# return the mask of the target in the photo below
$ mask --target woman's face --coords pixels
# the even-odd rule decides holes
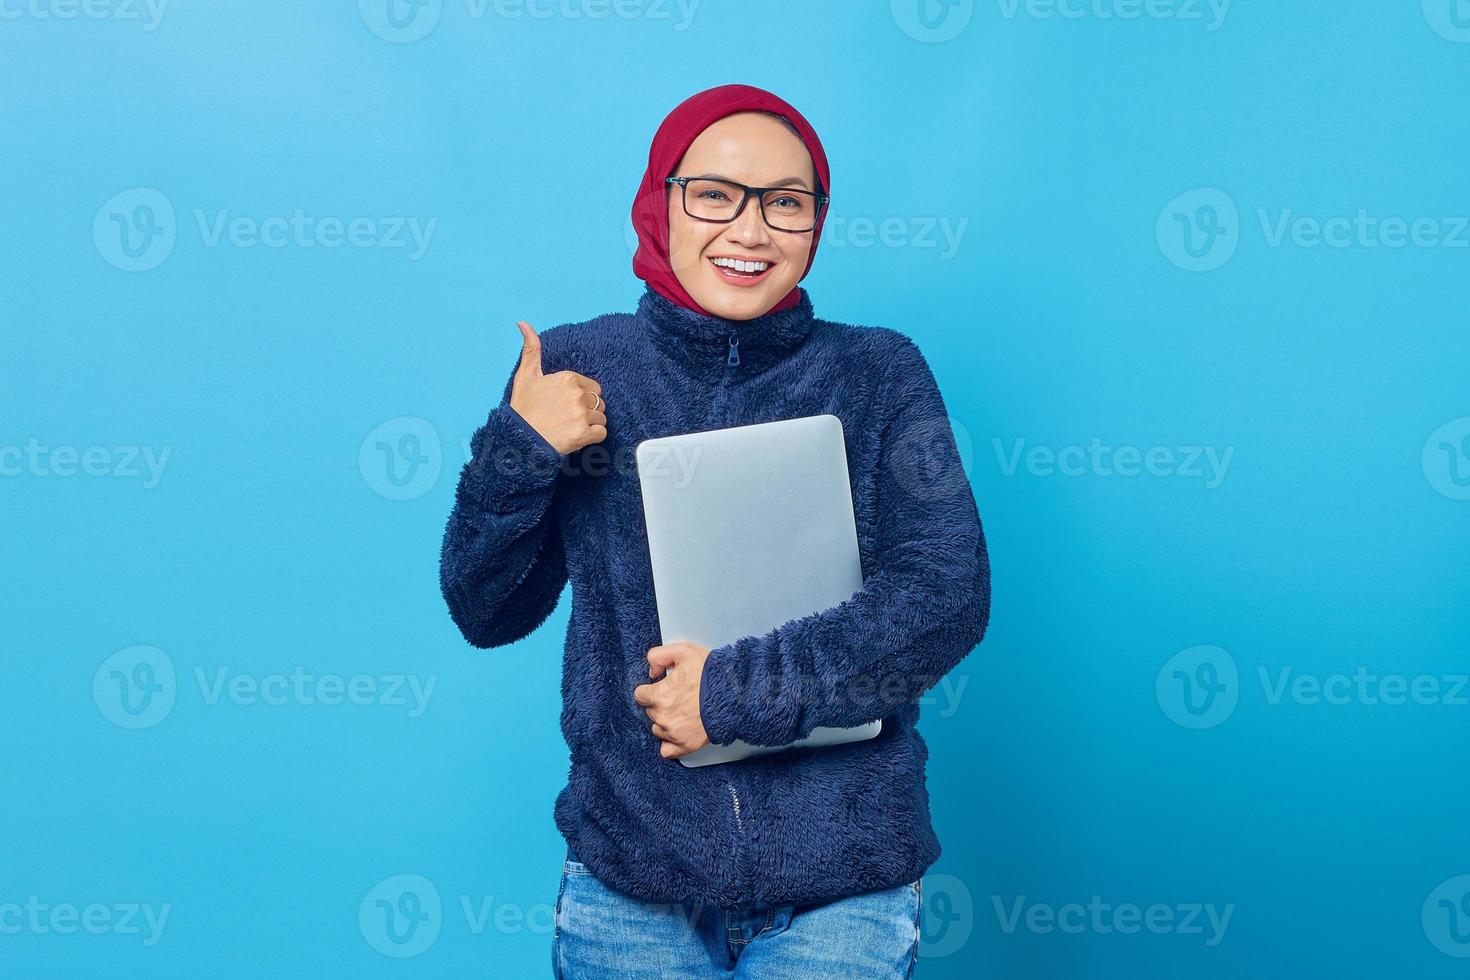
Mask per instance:
[[[668,199],[671,265],[681,285],[702,308],[717,316],[739,321],[763,315],[792,290],[806,268],[814,232],[778,232],[763,221],[758,200],[750,199],[737,219],[727,223],[703,222],[684,213],[681,186],[670,183]],[[673,175],[719,177],[749,186],[775,187],[795,178],[792,188],[816,192],[813,161],[802,141],[779,120],[757,112],[740,112],[715,121],[694,140]],[[769,263],[769,268],[757,277],[742,276],[714,265],[716,257]]]

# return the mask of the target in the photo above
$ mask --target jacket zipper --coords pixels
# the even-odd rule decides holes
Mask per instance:
[[[743,888],[742,859],[741,843],[744,836],[744,825],[741,809],[741,801],[733,781],[727,777],[725,781],[732,801],[732,809],[736,830],[734,852],[732,856],[734,861],[733,871],[737,886]],[[722,378],[721,391],[722,399],[720,407],[723,411],[723,396],[729,381],[730,369],[740,364],[738,331],[732,330],[729,336],[726,360],[726,369]],[[717,425],[724,421],[717,415],[714,421]]]
[[[743,865],[743,840],[745,833],[740,798],[732,780],[727,778],[725,782],[732,801],[732,810],[736,828],[732,853],[732,863],[731,876],[734,888],[738,892],[743,893],[745,876]]]
[[[714,404],[711,416],[711,424],[716,427],[723,422],[723,415],[732,368],[740,365],[740,357],[738,349],[739,339],[737,333],[733,328],[729,335],[725,364],[719,386],[716,390]]]
[[[743,822],[741,817],[740,800],[733,784],[727,780],[727,784],[732,800],[733,811],[738,831],[743,834]]]

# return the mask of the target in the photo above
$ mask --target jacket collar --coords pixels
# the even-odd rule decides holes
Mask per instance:
[[[807,290],[799,288],[800,301],[790,309],[768,313],[750,320],[733,320],[702,314],[674,302],[649,286],[640,298],[636,315],[661,353],[693,373],[719,375],[726,371],[739,374],[757,373],[783,360],[804,343],[814,327],[813,307]],[[737,363],[732,365],[732,337]]]

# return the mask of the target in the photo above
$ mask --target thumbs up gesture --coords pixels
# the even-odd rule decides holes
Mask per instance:
[[[602,400],[600,383],[589,377],[566,369],[546,375],[542,371],[540,339],[529,323],[517,321],[523,340],[521,359],[513,378],[510,399],[510,406],[559,452],[565,455],[589,444],[603,441],[607,436],[605,404]]]

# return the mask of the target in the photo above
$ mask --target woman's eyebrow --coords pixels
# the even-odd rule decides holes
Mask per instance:
[[[775,187],[783,187],[787,186],[798,185],[804,188],[808,186],[804,179],[795,177],[789,177],[764,186]],[[709,179],[717,179],[740,183],[732,178],[721,174],[713,173],[706,173],[704,174],[694,175],[698,178]]]

